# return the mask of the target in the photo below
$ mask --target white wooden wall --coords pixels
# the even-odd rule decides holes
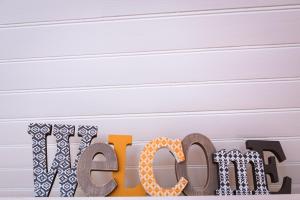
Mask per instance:
[[[197,132],[202,133],[211,138],[217,149],[225,148],[229,150],[235,148],[245,150],[245,139],[280,140],[288,159],[279,165],[281,182],[283,176],[290,176],[293,180],[293,193],[300,193],[300,158],[298,153],[300,144],[300,0],[254,0],[250,1],[234,0],[205,1],[193,0],[125,0],[121,1],[99,0],[84,1],[58,0],[41,1],[37,0],[18,1],[14,0],[0,0],[0,196],[33,196],[31,136],[27,134],[27,127],[30,122],[37,122],[99,125],[98,137],[94,142],[106,142],[108,134],[133,134],[134,145],[128,148],[127,164],[129,185],[133,185],[138,182],[137,166],[139,153],[146,143],[157,136],[166,136],[172,138],[182,138],[190,133]],[[161,150],[155,161],[155,172],[160,184],[169,186],[175,183],[174,160],[167,151]],[[189,173],[194,175],[192,182],[199,186],[204,183],[205,167],[198,148],[194,148],[187,159],[190,165]],[[55,150],[55,138],[49,137],[50,162]],[[72,155],[76,154],[79,138],[72,138]],[[95,181],[103,181],[103,174],[95,174]],[[58,188],[56,184],[51,195],[57,196]],[[274,192],[280,185],[276,184],[271,187]],[[79,187],[77,196],[83,195]]]

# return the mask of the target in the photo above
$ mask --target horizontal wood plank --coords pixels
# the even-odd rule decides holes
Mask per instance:
[[[133,88],[95,90],[85,90],[32,93],[10,94],[5,94],[1,95],[0,114],[0,119],[29,118],[51,117],[86,116],[113,115],[156,113],[183,112],[198,112],[234,110],[261,109],[290,108],[295,108],[300,107],[300,91],[300,81],[287,81],[283,82],[267,82],[249,83],[190,85],[158,87]]]
[[[228,1],[224,2],[220,1],[216,2],[191,0],[168,0],[163,2],[156,0],[150,2],[145,0],[125,1],[93,0],[87,4],[80,1],[75,1],[67,0],[62,2],[58,0],[54,0],[49,2],[41,2],[37,0],[26,1],[26,3],[13,0],[2,0],[0,10],[1,15],[0,22],[1,25],[26,23],[52,21],[56,21],[97,18],[122,16],[135,15],[140,15],[160,13],[195,11],[201,11],[225,9],[248,8],[254,7],[277,6],[287,6],[300,4],[298,0],[275,0],[265,1],[261,0],[245,1]],[[13,14],[17,12],[19,14]]]
[[[57,25],[32,27],[0,29],[0,43],[4,48],[0,48],[0,60],[5,60],[44,57],[71,56],[93,54],[106,54],[169,50],[223,47],[253,45],[283,44],[300,43],[300,29],[297,30],[300,13],[299,9],[287,10],[264,12],[250,12],[234,14],[229,13],[217,15],[200,15],[181,17],[175,17],[157,18],[141,20],[124,20],[109,22],[104,22],[82,23],[66,25]]]
[[[218,82],[242,80],[271,79],[300,77],[300,68],[298,64],[300,61],[300,47],[279,46],[275,48],[270,47],[255,49],[231,49],[215,51],[199,52],[188,52],[164,54],[141,55],[117,57],[102,57],[62,60],[8,63],[0,63],[0,73],[2,76],[0,80],[0,91],[9,92],[12,90],[24,90],[72,88],[115,87],[120,87],[136,85],[202,82]]]
[[[0,141],[0,146],[19,146],[31,144],[31,136],[27,134],[27,130],[29,123],[38,123],[40,122],[53,124],[55,123],[76,125],[76,129],[80,125],[94,125],[98,126],[98,137],[94,141],[106,141],[109,134],[129,134],[133,136],[133,142],[145,141],[149,141],[159,136],[164,136],[172,138],[178,138],[182,139],[185,135],[196,132],[204,134],[213,140],[237,138],[268,138],[270,139],[278,137],[282,139],[288,136],[293,137],[298,137],[300,130],[300,110],[282,110],[264,110],[237,112],[201,113],[182,114],[184,113],[164,115],[147,115],[120,117],[102,117],[80,118],[50,119],[20,120],[4,122],[0,122],[0,128],[1,134],[5,135]],[[48,144],[55,144],[55,140],[54,136],[48,136]],[[79,144],[80,138],[76,137],[71,137],[71,141]],[[217,122],[218,126],[214,126]]]

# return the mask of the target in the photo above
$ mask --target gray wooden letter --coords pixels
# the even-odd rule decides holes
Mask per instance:
[[[90,178],[91,171],[117,171],[118,167],[117,158],[115,152],[112,147],[107,144],[101,143],[96,143],[87,148],[82,154],[78,164],[78,172],[77,176],[78,178],[78,182],[83,191],[89,196],[105,196],[109,194],[114,190],[117,185],[114,179],[112,179],[107,183],[102,186],[97,186],[93,184]],[[99,153],[103,155],[106,159],[106,161],[93,161],[93,158]]]

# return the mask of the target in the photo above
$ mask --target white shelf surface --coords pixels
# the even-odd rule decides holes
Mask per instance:
[[[165,199],[172,200],[170,199],[181,200],[232,200],[296,200],[300,199],[300,194],[293,194],[289,195],[271,195],[251,196],[187,196],[167,197],[148,197],[150,196],[144,197],[78,197],[62,198],[65,200],[98,200],[102,199],[109,200],[120,200],[118,199],[127,200],[136,200],[145,199],[161,200]],[[35,199],[35,197],[28,197],[24,198],[20,197],[18,198],[10,197],[6,197],[4,198],[0,198],[0,200],[26,200]],[[58,199],[62,199],[59,197],[50,197],[48,198],[41,198],[44,199],[53,200]]]

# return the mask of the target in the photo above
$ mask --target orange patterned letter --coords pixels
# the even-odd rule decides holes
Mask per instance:
[[[132,188],[127,188],[125,185],[125,177],[126,157],[126,147],[127,145],[131,145],[132,141],[132,136],[130,135],[109,135],[108,140],[109,143],[114,145],[114,149],[116,153],[119,167],[119,170],[113,172],[113,177],[117,183],[117,188],[110,194],[113,196],[145,196],[146,194],[141,184],[138,184],[136,187]]]
[[[153,162],[155,154],[160,148],[168,148],[172,153],[175,157],[177,162],[181,162],[185,160],[184,154],[182,148],[181,142],[179,139],[173,140],[169,139],[165,137],[160,137],[153,140],[146,145],[143,150],[140,156],[139,165],[139,175],[141,183],[148,194],[152,196],[178,196],[186,186],[188,182],[184,177],[181,177],[177,184],[171,188],[163,188],[159,186],[155,179],[153,169]]]

